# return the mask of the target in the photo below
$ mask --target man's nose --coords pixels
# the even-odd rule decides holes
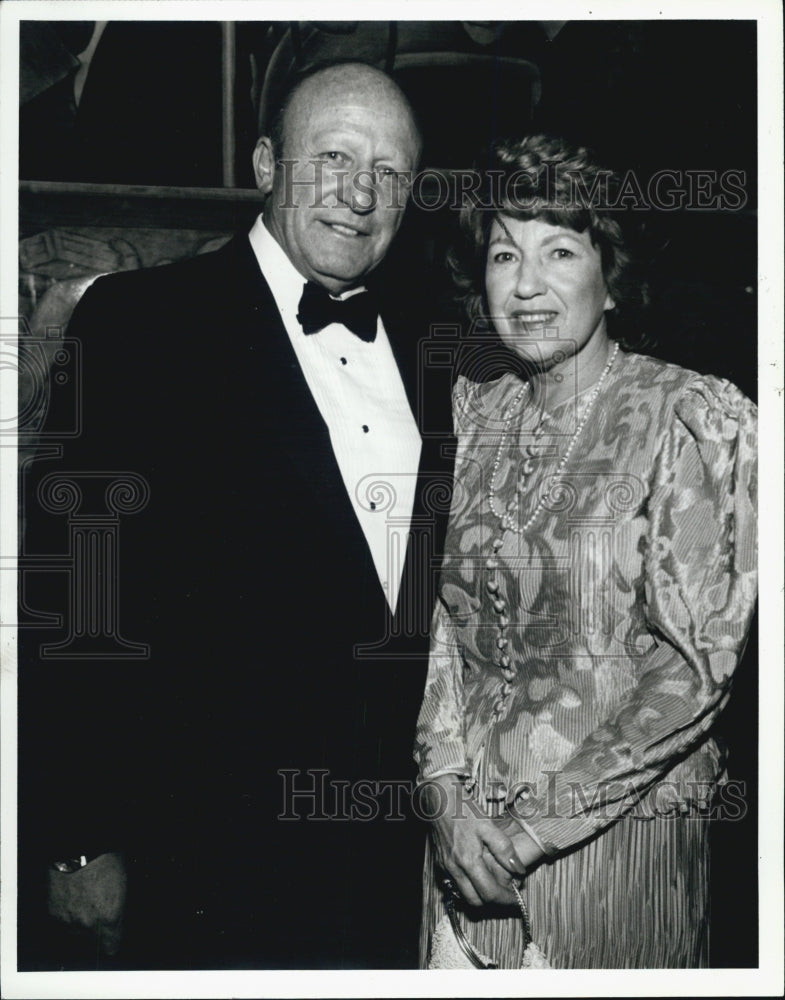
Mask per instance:
[[[374,211],[377,207],[380,195],[376,173],[371,169],[362,167],[349,172],[342,190],[339,194],[340,200],[358,215],[366,215]]]

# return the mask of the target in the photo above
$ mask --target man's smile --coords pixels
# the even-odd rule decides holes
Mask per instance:
[[[333,231],[332,232],[342,237],[353,238],[370,235],[368,233],[354,227],[341,223],[324,222],[323,224]]]

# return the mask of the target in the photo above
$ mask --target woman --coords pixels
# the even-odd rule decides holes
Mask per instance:
[[[706,734],[728,698],[732,674],[744,645],[755,597],[755,407],[730,383],[627,351],[610,336],[608,318],[629,293],[629,261],[612,201],[615,178],[595,165],[587,151],[539,135],[497,148],[491,211],[479,201],[463,210],[469,257],[452,261],[472,314],[489,316],[502,343],[518,358],[523,372],[480,383],[459,376],[453,396],[458,447],[455,488],[416,747],[438,859],[427,859],[422,958],[427,961],[433,930],[445,916],[444,873],[461,896],[460,927],[474,949],[502,967],[521,967],[526,941],[514,889],[522,885],[534,937],[554,968],[672,968],[706,966],[708,939],[708,810],[723,770],[718,747]]]

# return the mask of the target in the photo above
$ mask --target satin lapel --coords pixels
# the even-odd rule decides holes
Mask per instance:
[[[260,450],[278,446],[292,474],[292,483],[280,484],[280,488],[304,490],[318,500],[318,509],[332,528],[348,539],[352,545],[367,545],[346,491],[330,440],[329,432],[303,375],[270,289],[262,274],[247,237],[241,236],[231,241],[221,253],[227,253],[228,287],[234,287],[236,297],[232,311],[237,321],[236,337],[241,347],[240,365],[247,360],[249,370],[241,375],[256,405],[263,402],[272,418],[272,440],[259,443]]]
[[[424,339],[428,333],[427,321],[405,315],[399,306],[388,304],[383,313],[383,321],[404,383],[411,408],[422,437],[422,445],[412,520],[396,617],[395,632],[413,637],[427,635],[435,596],[452,484],[452,427],[450,394],[440,371],[434,380],[425,364]]]
[[[411,408],[419,427],[421,422],[421,396],[418,383],[418,342],[420,333],[416,328],[416,322],[406,316],[398,303],[393,303],[382,294],[380,300],[381,315],[391,348],[397,364]]]

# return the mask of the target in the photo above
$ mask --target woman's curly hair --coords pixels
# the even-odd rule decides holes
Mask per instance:
[[[571,145],[564,139],[536,133],[521,140],[504,140],[495,144],[488,169],[482,172],[480,187],[461,208],[460,237],[448,254],[448,264],[459,298],[471,319],[489,322],[484,286],[487,249],[492,224],[498,213],[523,221],[536,219],[589,234],[593,245],[599,248],[604,279],[617,308],[612,313],[619,314],[640,303],[643,293],[642,283],[634,273],[634,261],[625,239],[616,202],[621,179],[614,172],[599,165],[591,151],[584,147]],[[629,348],[641,345],[641,337],[621,333],[615,316],[610,314],[609,335]]]

